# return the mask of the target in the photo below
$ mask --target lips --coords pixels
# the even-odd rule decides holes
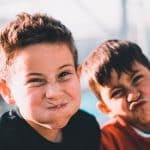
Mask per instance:
[[[144,100],[140,100],[132,102],[131,102],[129,106],[129,110],[131,111],[135,110],[139,107],[143,105],[145,102]]]
[[[63,104],[59,104],[48,107],[48,109],[53,110],[64,109],[62,108],[66,107],[67,103],[61,103]]]

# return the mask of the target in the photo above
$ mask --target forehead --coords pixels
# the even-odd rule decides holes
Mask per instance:
[[[13,66],[21,67],[20,68],[20,69],[24,67],[24,69],[29,69],[36,68],[38,69],[44,67],[44,68],[48,67],[53,68],[58,67],[61,65],[70,63],[73,64],[73,57],[71,52],[69,48],[66,44],[53,44],[44,43],[40,44],[35,44],[18,50],[16,54],[14,59],[12,67]]]
[[[35,57],[39,57],[39,53],[40,54],[42,55],[40,56],[41,58],[44,57],[52,55],[59,55],[60,53],[64,55],[61,56],[65,55],[69,55],[71,54],[71,50],[70,49],[66,44],[60,43],[53,43],[55,44],[51,43],[53,44],[49,43],[51,44],[47,43],[42,43],[40,44],[36,44],[23,48],[21,48],[17,51],[15,59],[19,59],[21,57],[30,58],[30,56]]]

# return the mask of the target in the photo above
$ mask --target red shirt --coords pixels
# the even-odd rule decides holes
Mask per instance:
[[[104,150],[150,150],[150,137],[144,137],[140,135],[129,125],[122,120],[120,119],[116,119],[114,120],[103,127],[101,131],[101,149]]]

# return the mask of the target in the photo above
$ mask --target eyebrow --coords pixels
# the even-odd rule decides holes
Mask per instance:
[[[74,69],[74,65],[70,64],[66,64],[64,65],[59,67],[59,69],[61,69],[67,67],[73,67]]]
[[[30,73],[26,74],[26,76],[42,76],[42,74],[40,73]]]
[[[33,73],[35,72],[26,74],[26,76],[42,76],[42,74],[40,73]],[[62,66],[61,66],[58,68],[59,70],[64,68],[67,67],[73,67],[74,69],[74,65],[70,64],[66,64]]]
[[[138,70],[133,70],[133,73],[131,73],[131,77],[132,79],[134,75],[140,71]]]

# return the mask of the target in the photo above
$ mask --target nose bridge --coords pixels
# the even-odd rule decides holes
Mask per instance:
[[[136,87],[131,87],[128,92],[127,101],[130,102],[137,100],[138,100],[138,99],[140,95],[140,93]]]
[[[58,96],[61,91],[59,84],[57,82],[53,81],[54,82],[48,82],[47,86],[46,87],[46,97],[49,98],[53,98]]]

